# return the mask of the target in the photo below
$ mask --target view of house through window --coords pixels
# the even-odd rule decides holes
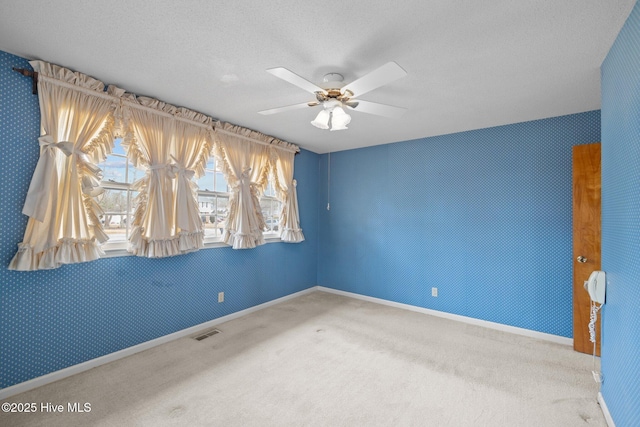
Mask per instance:
[[[104,248],[108,250],[110,243],[124,242],[129,238],[131,220],[135,209],[135,198],[138,194],[130,188],[133,183],[144,176],[145,172],[135,168],[127,158],[120,139],[115,140],[113,152],[107,156],[106,160],[98,165],[103,172],[102,186],[105,190],[102,195],[95,197],[104,212],[100,219],[109,238]],[[228,216],[229,206],[230,190],[222,172],[217,167],[215,159],[211,157],[206,165],[205,174],[197,180],[198,188],[198,203],[205,237],[205,241],[221,241],[223,234],[224,224]],[[279,229],[278,225],[280,218],[281,202],[276,199],[271,178],[260,203],[262,212],[268,229],[264,233],[276,233]]]
[[[144,172],[135,168],[127,158],[121,144],[121,139],[117,139],[112,153],[107,156],[106,160],[98,165],[103,173],[102,187],[106,190],[96,198],[104,213],[100,218],[110,242],[124,242],[129,238],[130,224],[134,210],[134,200],[138,193],[129,189],[132,183],[144,176]]]
[[[223,174],[216,167],[216,162],[212,156],[207,163],[204,175],[197,182],[199,188],[198,195],[198,201],[205,237],[212,237],[221,238],[223,234],[223,229],[229,210],[229,200],[230,194],[228,186]]]
[[[281,202],[276,199],[273,183],[273,179],[270,179],[264,194],[260,201],[261,208],[263,216],[269,232],[278,232],[279,228],[280,213],[281,207]]]

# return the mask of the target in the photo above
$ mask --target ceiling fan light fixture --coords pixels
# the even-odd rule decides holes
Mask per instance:
[[[330,111],[326,109],[322,109],[318,114],[314,120],[310,122],[312,125],[320,129],[329,129]]]
[[[335,106],[332,111],[332,121],[331,119],[332,124],[331,131],[342,130],[348,129],[346,125],[350,124],[351,116],[347,114],[341,106]]]

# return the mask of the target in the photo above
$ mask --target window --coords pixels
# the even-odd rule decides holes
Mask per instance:
[[[230,195],[228,186],[223,174],[217,167],[214,158],[210,158],[205,169],[205,173],[197,182],[199,188],[198,195],[198,201],[201,219],[203,223],[205,242],[220,240],[223,235],[224,224],[229,212],[229,199]]]
[[[118,138],[114,143],[113,152],[107,156],[106,160],[98,165],[103,173],[103,179],[101,184],[105,191],[101,195],[97,196],[96,200],[104,212],[100,219],[109,238],[108,242],[104,249],[126,248],[124,244],[128,239],[135,207],[134,200],[138,193],[130,190],[131,184],[143,176],[144,172],[135,168],[127,158],[121,144],[122,140]]]
[[[123,139],[117,138],[114,143],[113,151],[106,160],[98,165],[103,172],[102,188],[106,191],[95,199],[104,212],[100,219],[110,240],[103,245],[103,249],[107,251],[126,249],[128,239],[130,234],[137,192],[130,189],[133,183],[144,176],[145,172],[135,168],[127,158],[124,149],[121,145]],[[229,203],[230,193],[228,185],[224,176],[217,166],[215,159],[211,157],[206,166],[204,175],[197,180],[198,189],[198,203],[204,232],[205,244],[209,243],[220,242],[223,236],[224,225],[229,212]],[[268,228],[265,232],[265,237],[276,237],[279,227],[281,204],[276,198],[272,176],[260,202],[262,212]]]
[[[277,233],[279,230],[279,225],[281,206],[281,202],[275,198],[276,196],[272,177],[270,177],[268,185],[263,196],[260,201],[261,208],[264,219],[268,229],[265,233]]]

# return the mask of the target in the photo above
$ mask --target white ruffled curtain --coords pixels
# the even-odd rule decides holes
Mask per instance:
[[[174,127],[173,122],[150,110],[133,108],[125,110],[127,130],[122,145],[135,168],[146,169],[145,176],[134,183],[131,188],[138,193],[136,200],[128,251],[136,255],[150,258],[172,256],[180,253],[173,216],[174,193],[172,180],[174,176],[171,166],[170,149]]]
[[[103,253],[99,245],[108,239],[98,218],[103,213],[92,197],[101,193],[100,183],[101,172],[97,165],[112,151],[114,136],[114,113],[118,105],[111,97],[103,96],[104,84],[88,76],[41,61],[31,61],[34,70],[39,73],[38,88],[41,117],[40,157],[36,166],[22,212],[29,217],[27,228],[18,251],[8,267],[13,270],[33,270],[57,268],[64,264],[78,263],[98,259]]]
[[[219,163],[232,192],[229,204],[229,214],[225,225],[223,241],[236,249],[245,249],[252,248],[265,243],[263,232],[266,228],[259,201],[260,196],[264,193],[268,181],[269,167],[269,147],[265,145],[251,142],[242,137],[242,133],[251,131],[227,123],[216,126],[214,152],[216,159]]]
[[[199,178],[205,174],[205,168],[213,147],[213,131],[210,118],[205,118],[197,113],[189,114],[195,120],[199,118],[210,126],[206,128],[181,121],[175,121],[175,144],[174,152],[171,156],[174,162],[176,177],[175,186],[176,202],[174,206],[174,216],[179,236],[179,247],[181,252],[189,252],[203,247],[203,236],[202,221],[200,217],[197,192],[198,187],[193,178]]]
[[[294,177],[294,161],[295,153],[291,151],[275,148],[271,148],[276,190],[278,198],[282,204],[279,227],[280,231],[280,237],[282,241],[292,243],[298,243],[304,241],[304,236],[300,227],[300,223],[296,188],[297,183]]]
[[[203,233],[197,198],[197,186],[193,179],[202,176],[213,145],[211,118],[183,108],[178,108],[154,99],[127,94],[125,97],[129,103],[142,106],[128,106],[124,107],[126,131],[123,146],[135,167],[147,170],[145,176],[132,185],[132,190],[138,191],[129,244],[129,251],[139,256],[153,258],[167,257],[194,251],[203,247]],[[176,116],[183,117],[200,125],[177,119]]]

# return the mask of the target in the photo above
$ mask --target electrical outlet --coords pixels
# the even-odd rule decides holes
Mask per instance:
[[[218,295],[218,303],[220,303],[224,302],[224,292],[219,292]]]
[[[432,297],[437,297],[438,295],[438,288],[436,287],[432,287],[431,291]]]

